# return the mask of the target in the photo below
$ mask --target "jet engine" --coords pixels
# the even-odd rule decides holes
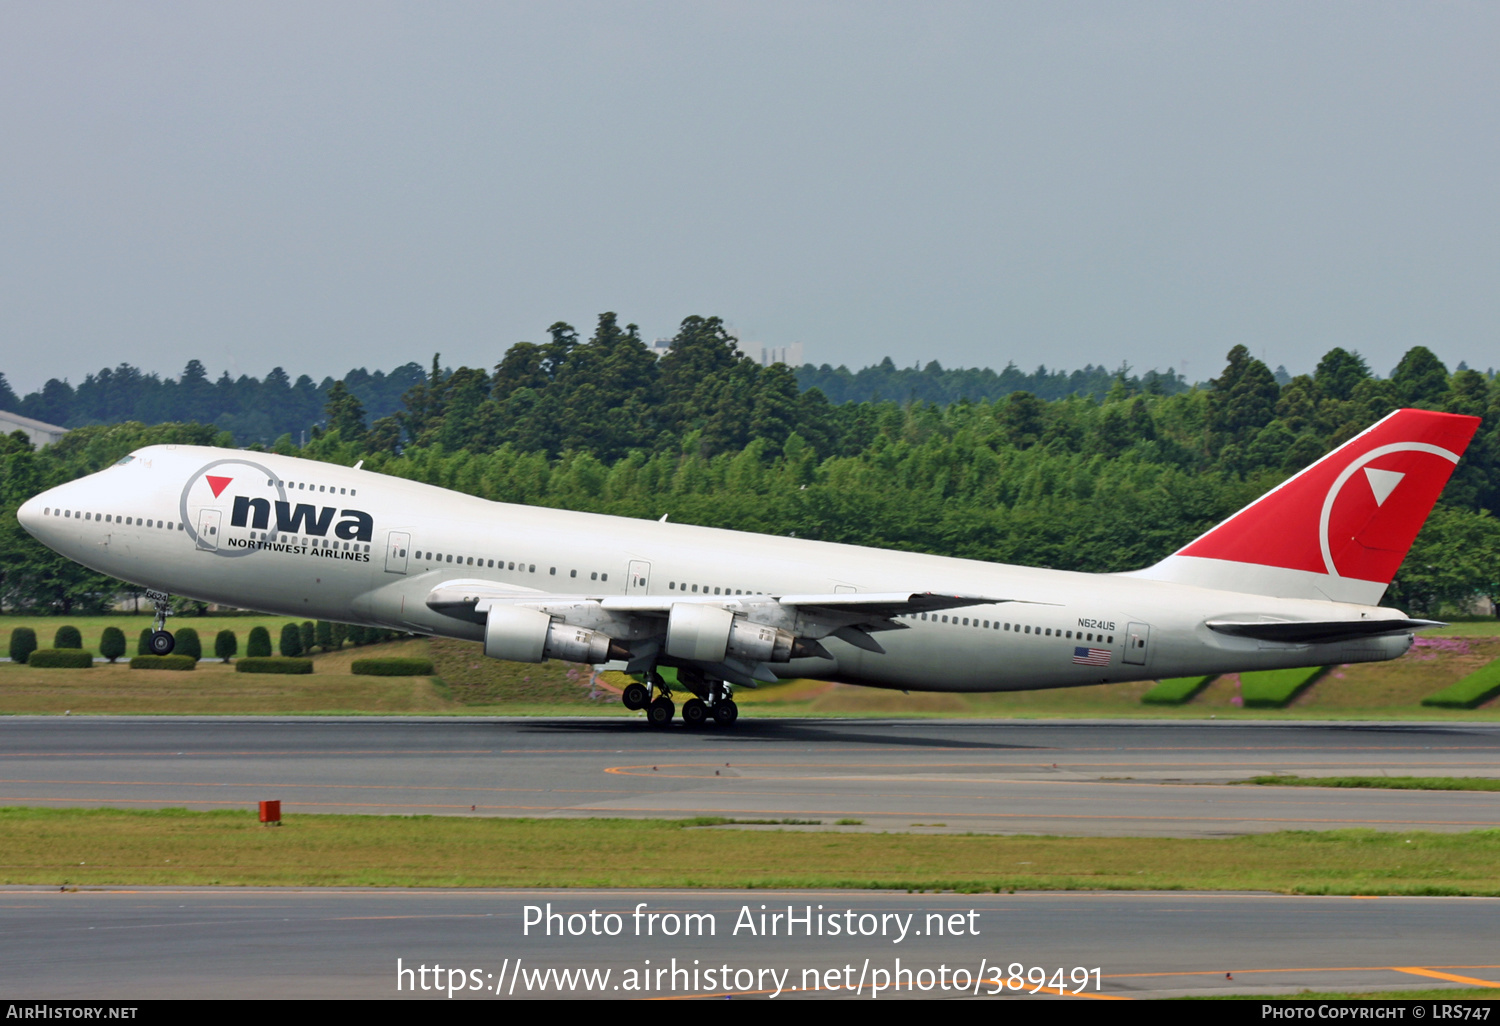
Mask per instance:
[[[604,633],[555,621],[549,614],[538,610],[508,605],[495,605],[487,613],[484,640],[485,654],[490,657],[510,661],[536,663],[551,658],[580,663],[598,664],[614,659],[629,659],[629,650]]]

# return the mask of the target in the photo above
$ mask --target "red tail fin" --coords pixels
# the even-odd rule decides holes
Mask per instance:
[[[1268,585],[1278,594],[1313,591],[1338,600],[1375,602],[1391,581],[1479,425],[1480,418],[1412,409],[1396,411],[1180,550],[1144,575],[1233,590],[1267,592]],[[1253,573],[1236,585],[1234,577],[1247,566],[1295,571],[1293,575]]]

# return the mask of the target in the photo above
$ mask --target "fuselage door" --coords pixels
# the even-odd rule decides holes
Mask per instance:
[[[205,508],[200,511],[197,529],[197,548],[201,550],[214,551],[219,548],[219,532],[221,524],[222,511],[218,509],[211,509]]]
[[[389,573],[406,574],[408,566],[408,551],[410,539],[409,533],[392,531],[389,535],[385,571]]]
[[[649,581],[650,565],[649,561],[632,560],[629,564],[629,577],[627,594],[646,594],[649,589]]]
[[[1126,650],[1123,657],[1123,662],[1128,664],[1145,665],[1149,651],[1149,625],[1138,623],[1129,623],[1126,632]]]

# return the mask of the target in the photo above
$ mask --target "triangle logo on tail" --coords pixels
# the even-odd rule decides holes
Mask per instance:
[[[205,477],[211,488],[215,499],[219,496],[232,480],[232,478],[207,475]]]
[[[1391,493],[1404,477],[1404,473],[1365,467],[1364,472],[1368,480],[1378,506],[1382,506]]]

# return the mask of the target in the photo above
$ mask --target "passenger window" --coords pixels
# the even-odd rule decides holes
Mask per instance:
[[[607,573],[602,573],[600,577],[601,581],[607,581],[608,577]]]
[[[529,566],[529,570],[528,572],[532,573],[536,573],[536,566],[533,564]]]
[[[577,570],[575,569],[570,571],[570,578],[576,578],[578,574]]]
[[[593,580],[598,580],[598,572],[592,572],[590,579]]]

